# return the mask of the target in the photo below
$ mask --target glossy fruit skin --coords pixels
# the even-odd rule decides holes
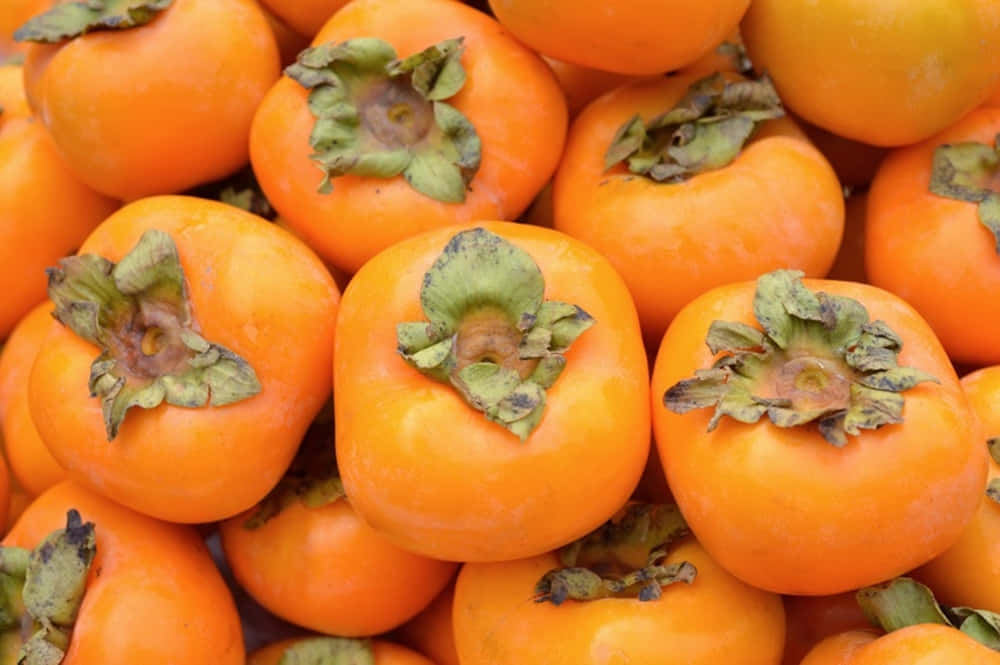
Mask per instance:
[[[379,639],[373,641],[374,665],[438,665],[417,653],[411,650],[388,641]],[[291,638],[267,645],[249,654],[245,665],[278,665],[286,649],[294,644],[302,638]]]
[[[319,632],[348,637],[376,635],[395,628],[421,611],[450,580],[457,568],[457,564],[429,559],[400,549],[387,541],[359,519],[345,498],[322,507],[311,509],[296,501],[256,530],[243,528],[247,513],[221,523],[220,532],[226,558],[237,580],[260,604],[283,619]]]
[[[873,631],[872,626],[858,604],[855,591],[827,596],[783,596],[786,621],[786,641],[781,665],[799,665],[806,654],[811,652],[815,646],[830,636],[847,633],[853,635],[855,631]]]
[[[453,616],[456,644],[462,665],[594,665],[619,662],[634,665],[714,665],[725,661],[737,665],[779,665],[784,638],[784,614],[779,596],[746,586],[720,568],[696,542],[689,538],[668,555],[666,563],[690,561],[699,571],[691,586],[680,583],[665,587],[661,599],[645,602],[630,598],[610,598],[587,602],[567,601],[559,606],[533,602],[535,582],[559,563],[554,553],[506,563],[465,564],[457,580]]]
[[[925,563],[953,544],[976,511],[986,479],[987,454],[976,423],[950,362],[930,328],[910,306],[888,292],[863,284],[807,279],[802,281],[810,290],[854,298],[866,306],[871,320],[883,320],[903,340],[898,365],[918,368],[936,377],[941,384],[924,383],[904,392],[903,423],[861,432],[840,449],[825,441],[814,424],[782,429],[763,417],[757,424],[743,424],[725,416],[714,431],[706,432],[712,409],[699,409],[679,416],[661,405],[667,388],[710,365],[714,358],[704,341],[713,320],[738,321],[757,327],[752,310],[755,282],[744,282],[715,289],[695,300],[678,315],[664,337],[653,370],[652,389],[654,435],[670,488],[694,534],[723,567],[750,584],[779,593],[802,595],[829,595],[884,581]]]
[[[337,462],[347,494],[360,517],[401,547],[435,558],[459,561],[506,560],[536,555],[572,541],[600,525],[624,504],[640,479],[649,448],[648,374],[635,311],[622,281],[602,257],[578,241],[546,228],[502,222],[481,222],[476,225],[498,234],[530,254],[545,276],[546,298],[576,304],[597,320],[566,352],[566,367],[547,393],[544,417],[525,442],[468,405],[450,385],[432,380],[407,364],[397,352],[396,323],[424,320],[418,296],[424,274],[460,226],[426,233],[393,246],[366,264],[349,283],[338,316],[334,374]]]
[[[933,154],[938,145],[951,142],[976,141],[991,145],[1000,127],[1000,108],[980,108],[970,113],[953,126],[925,142],[894,151],[883,162],[870,188],[867,216],[865,264],[871,283],[895,293],[913,305],[929,321],[953,361],[978,366],[1000,363],[1000,345],[989,331],[994,321],[1000,321],[1000,303],[992,296],[1000,287],[1000,260],[993,235],[979,220],[976,204],[938,196],[929,191]],[[935,277],[933,281],[918,279],[932,267]],[[968,325],[972,312],[981,325]]]
[[[984,491],[977,513],[955,544],[941,555],[914,572],[913,576],[931,587],[940,602],[953,606],[967,606],[1000,612],[1000,504],[986,496]],[[983,427],[982,433],[986,437],[1000,436],[1000,366],[991,366],[962,377],[961,383],[972,407]],[[1000,467],[990,458],[988,481],[1000,476]]]
[[[265,16],[253,0],[176,0],[148,25],[120,31],[95,31],[59,45],[31,45],[24,67],[28,98],[74,173],[97,192],[124,200],[177,192],[220,178],[240,168],[248,160],[248,138],[252,117],[263,96],[280,74],[277,46]]]
[[[1000,6],[992,0],[888,0],[874,3],[857,0],[833,0],[817,3],[794,0],[754,0],[739,27],[751,60],[758,69],[767,69],[788,108],[808,121],[844,137],[879,146],[898,146],[920,141],[941,130],[984,101],[1000,80]]]
[[[265,7],[298,33],[309,39],[315,36],[329,19],[346,4],[349,0],[296,0],[292,2],[285,0],[260,0]]]
[[[34,15],[41,13],[53,5],[55,0],[5,0],[0,9],[0,61],[5,59],[17,53],[21,53],[27,48],[27,44],[14,41],[13,35],[16,30]]]
[[[0,261],[5,266],[0,283],[0,338],[6,337],[17,322],[46,297],[46,278],[44,270],[60,258],[74,251],[92,230],[118,207],[118,202],[94,192],[72,174],[40,122],[33,118],[23,117],[7,119],[0,134],[0,209],[3,213],[0,229]]]
[[[135,510],[171,521],[192,523],[218,520],[248,509],[266,494],[286,470],[308,426],[329,395],[334,323],[340,294],[318,257],[290,234],[256,216],[226,204],[190,197],[162,196],[131,203],[103,223],[84,243],[80,253],[95,253],[116,262],[132,249],[144,231],[153,227],[169,233],[177,245],[194,316],[205,338],[231,350],[251,364],[263,388],[259,394],[235,404],[197,409],[161,405],[153,409],[133,408],[127,415],[115,440],[108,442],[98,399],[90,397],[87,387],[91,364],[100,351],[56,322],[36,360],[29,382],[29,406],[43,441],[72,478]]]
[[[849,665],[914,665],[956,665],[960,664],[995,665],[1000,662],[1000,654],[977,642],[957,629],[938,624],[918,624],[894,631],[869,643],[855,653],[849,661]]]
[[[749,0],[636,0],[611,4],[592,0],[556,0],[545,2],[533,0],[490,0],[489,5],[500,22],[520,40],[544,55],[595,69],[635,75],[652,75],[683,67],[708,53],[734,31],[749,4]]]
[[[585,106],[598,97],[630,81],[633,77],[623,74],[598,70],[548,57],[543,58],[555,75],[566,97],[568,111],[571,118],[578,114]]]
[[[277,82],[258,109],[251,133],[251,161],[264,192],[292,229],[302,236],[322,257],[348,273],[356,272],[366,260],[397,241],[427,230],[480,219],[514,219],[524,211],[552,175],[561,156],[567,123],[564,97],[552,73],[541,59],[511,37],[491,18],[454,0],[357,0],[331,18],[314,40],[314,45],[366,36],[377,37],[391,43],[402,58],[442,41],[464,35],[465,50],[461,61],[468,77],[462,90],[448,101],[474,125],[482,141],[482,161],[462,204],[443,203],[417,192],[400,176],[389,179],[348,175],[335,178],[331,194],[316,191],[323,176],[310,156],[309,136],[316,120],[307,107],[308,90],[286,76]]]
[[[438,665],[460,665],[456,649],[452,615],[454,600],[454,584],[449,584],[428,606],[412,619],[394,632],[393,636],[404,644],[426,655]]]
[[[32,420],[28,403],[28,381],[33,363],[52,325],[52,303],[47,300],[35,308],[18,323],[7,340],[0,355],[0,425],[2,425],[4,452],[12,473],[19,484],[32,496],[37,496],[50,487],[67,478],[66,472],[54,458],[42,441]]]
[[[836,634],[826,638],[820,642],[810,650],[801,661],[792,661],[796,665],[850,665],[858,651],[880,637],[883,633],[872,628],[868,630],[852,630]]]
[[[98,549],[87,581],[87,589],[63,665],[242,665],[244,661],[242,633],[235,605],[205,546],[192,528],[167,524],[129,510],[68,481],[53,487],[30,504],[2,544],[33,548],[49,533],[65,526],[67,509],[77,508],[84,521],[94,521]]]
[[[16,117],[25,117],[31,114],[24,90],[22,66],[14,64],[0,64],[0,107],[2,111],[0,115],[0,129],[9,120]]]
[[[647,343],[654,347],[675,314],[696,296],[716,286],[752,278],[776,268],[796,268],[815,278],[827,274],[840,243],[844,220],[843,194],[832,168],[790,119],[778,119],[759,126],[757,135],[731,164],[676,184],[661,183],[628,173],[623,164],[605,171],[603,156],[620,126],[638,112],[646,120],[674,106],[700,74],[649,79],[619,88],[593,102],[573,121],[564,157],[553,182],[554,227],[583,241],[604,254],[624,278],[635,301]]]

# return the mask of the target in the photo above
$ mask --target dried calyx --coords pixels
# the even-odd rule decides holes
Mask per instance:
[[[857,435],[862,430],[902,422],[903,392],[924,381],[938,380],[922,370],[897,365],[897,357],[903,342],[883,321],[870,321],[866,308],[854,299],[812,291],[803,285],[800,271],[779,270],[761,276],[758,281],[752,309],[762,330],[741,322],[713,321],[706,340],[711,353],[722,354],[710,368],[697,370],[694,377],[678,382],[666,391],[662,400],[669,410],[681,414],[700,408],[715,407],[707,430],[712,431],[724,415],[744,423],[756,423],[765,413],[775,425],[787,428],[817,421],[822,436],[833,445],[845,446],[847,434]]]
[[[547,389],[553,385],[567,363],[563,353],[595,320],[575,304],[544,300],[545,281],[539,268],[528,253],[481,227],[456,233],[424,276],[420,294],[421,306],[428,321],[399,323],[397,327],[398,351],[407,362],[429,377],[451,384],[472,407],[524,440],[542,420]]]
[[[154,408],[162,402],[183,407],[219,406],[237,402],[257,394],[262,389],[253,368],[237,354],[202,337],[190,306],[186,282],[175,244],[169,234],[158,230],[145,231],[136,246],[117,264],[92,253],[63,258],[57,267],[48,269],[48,294],[55,305],[54,316],[80,337],[102,350],[91,366],[89,386],[92,395],[100,398],[108,440],[114,439],[130,407]]]
[[[620,514],[587,536],[559,550],[560,567],[547,572],[536,585],[536,602],[550,602],[558,606],[567,600],[586,601],[604,598],[636,598],[641,601],[650,601],[661,597],[663,587],[679,582],[691,583],[696,575],[696,568],[687,561],[664,564],[672,545],[691,532],[676,506],[667,504],[637,504],[629,504]]]
[[[441,42],[405,59],[399,59],[392,45],[378,38],[360,38],[308,48],[286,70],[286,74],[309,90],[308,107],[316,119],[309,141],[315,152],[311,156],[325,174],[319,192],[331,192],[331,179],[348,174],[389,179],[401,174],[414,189],[435,200],[451,203],[463,203],[469,184],[480,166],[481,143],[475,128],[459,110],[445,101],[457,94],[465,84],[466,74],[461,62],[464,41],[461,37]]]
[[[637,114],[620,126],[605,155],[605,170],[624,161],[630,173],[646,176],[657,182],[672,183],[682,182],[698,174],[724,167],[735,159],[761,122],[783,116],[784,110],[772,83],[766,75],[754,80],[729,80],[717,73],[694,82],[684,97],[672,108],[646,122]]]
[[[173,0],[82,0],[57,4],[47,11],[30,19],[14,33],[15,40],[48,43],[54,43],[80,36],[92,31],[129,29],[147,24],[171,5]]]
[[[939,604],[928,587],[910,578],[900,577],[879,585],[863,588],[857,592],[857,600],[863,611],[872,623],[888,632],[919,624],[940,624],[956,628],[989,648],[1000,651],[1000,613],[966,607],[948,607]]]
[[[297,641],[286,649],[279,660],[277,665],[374,665],[374,658],[371,641],[367,639],[360,639],[333,637],[317,637]]]
[[[991,145],[975,142],[963,142],[938,146],[934,152],[929,190],[939,196],[977,204],[978,218],[994,237],[997,253],[1000,253],[1000,190],[997,185],[1000,172],[1000,133]]]
[[[1000,503],[1000,477],[991,479],[988,484],[986,492],[987,496],[995,502]],[[1000,464],[1000,437],[993,437],[987,440],[987,445],[990,455],[995,463]]]
[[[18,665],[57,665],[61,663],[69,646],[73,628],[84,596],[88,574],[96,552],[95,526],[92,522],[83,523],[76,509],[67,512],[66,527],[52,532],[33,551],[15,547],[0,547],[0,626],[6,646],[12,641],[19,645]]]

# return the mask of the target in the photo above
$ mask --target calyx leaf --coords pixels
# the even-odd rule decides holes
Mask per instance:
[[[117,264],[91,253],[63,258],[55,268],[48,269],[48,293],[55,305],[53,316],[85,340],[102,349],[92,366],[88,385],[92,396],[100,397],[108,440],[114,439],[130,407],[152,408],[163,402],[182,407],[221,406],[249,398],[262,390],[253,368],[234,352],[201,337],[188,300],[187,286],[175,245],[169,234],[152,228],[144,233],[135,247]]]
[[[1000,169],[1000,133],[992,146],[972,141],[940,145],[934,150],[929,190],[939,196],[977,204],[978,218],[994,237],[996,251],[1000,254],[1000,192],[993,188],[992,184]]]
[[[545,390],[552,386],[567,362],[562,354],[595,320],[578,306],[544,299],[544,278],[530,254],[485,229],[477,228],[455,234],[425,275],[421,289],[421,306],[428,321],[399,323],[397,327],[398,353],[415,368],[438,381],[450,383],[471,406],[524,440],[541,420],[545,403]]]
[[[918,369],[898,366],[897,357],[903,342],[883,321],[870,321],[866,308],[854,299],[810,291],[801,281],[801,271],[778,270],[759,277],[753,305],[755,317],[762,331],[740,322],[715,321],[711,324],[706,341],[712,353],[722,354],[710,368],[696,370],[694,377],[677,382],[664,393],[664,406],[680,415],[695,409],[716,407],[707,430],[713,431],[724,415],[744,423],[756,423],[765,413],[776,426],[791,427],[816,421],[823,437],[835,446],[845,446],[847,434],[858,435],[860,431],[902,422],[903,398],[899,393],[926,381],[937,382],[936,378]]]
[[[48,43],[54,43],[79,36],[95,30],[115,30],[128,29],[147,24],[161,12],[171,6],[172,0],[80,0],[58,4],[47,11],[30,19],[14,33],[15,40]]]
[[[463,37],[437,43],[407,58],[399,59],[393,46],[378,38],[360,38],[308,48],[284,72],[310,91],[308,105],[316,120],[309,142],[316,152],[311,156],[325,174],[318,191],[325,193],[332,191],[331,179],[348,174],[368,177],[391,178],[401,174],[414,189],[435,200],[451,203],[463,203],[468,188],[480,165],[482,143],[473,125],[458,109],[444,102],[460,92],[467,77],[461,62]]]
[[[560,605],[567,600],[585,601],[611,597],[634,597],[641,601],[650,601],[661,597],[663,587],[679,582],[691,584],[697,573],[695,567],[686,561],[663,565],[671,546],[690,532],[678,508],[670,504],[637,504],[629,504],[623,511],[590,534],[566,546],[559,551],[561,567],[548,571],[536,584],[535,601]],[[638,563],[634,558],[640,554],[645,558]]]
[[[1000,465],[1000,437],[992,437],[986,441],[988,450],[994,462]],[[987,496],[995,502],[1000,503],[1000,476],[989,481],[986,492]]]
[[[374,657],[370,640],[357,638],[325,637],[317,637],[299,640],[287,648],[282,655],[277,665],[374,665]]]
[[[648,177],[658,182],[675,183],[684,181],[698,174],[724,167],[735,159],[760,122],[783,116],[784,111],[774,86],[766,74],[755,80],[729,81],[717,73],[698,80],[691,85],[686,95],[671,109],[645,122],[636,114],[620,127],[605,155],[605,170],[625,161],[630,172]]]

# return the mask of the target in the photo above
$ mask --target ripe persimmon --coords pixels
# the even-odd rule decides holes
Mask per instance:
[[[425,609],[393,633],[393,637],[430,658],[437,665],[460,665],[456,649],[453,623],[454,583],[447,586]]]
[[[818,644],[828,637],[851,631],[871,631],[872,627],[858,603],[855,592],[851,591],[828,596],[783,596],[786,621],[786,637],[782,660],[782,665],[800,665],[804,656]]]
[[[51,7],[56,0],[5,0],[0,7],[0,62],[17,53],[25,51],[26,45],[15,41],[14,34],[19,27],[33,16],[42,12]]]
[[[7,648],[35,648],[35,657],[27,663],[55,662],[64,665],[243,665],[244,655],[241,626],[233,599],[203,542],[191,527],[167,524],[132,511],[68,481],[52,487],[29,505],[3,541],[4,587],[5,607],[18,608],[4,616],[2,641]],[[38,650],[49,652],[51,660],[38,660]]]
[[[459,561],[510,560],[549,551],[595,528],[626,502],[641,476],[649,447],[648,371],[634,307],[622,281],[604,258],[582,243],[548,228],[503,222],[482,222],[479,226],[436,230],[398,243],[367,262],[349,283],[338,315],[334,372],[337,461],[347,496],[359,516],[395,544],[430,557]]]
[[[347,4],[348,0],[296,0],[292,2],[285,0],[259,0],[266,8],[293,29],[308,40],[312,39],[322,28],[327,21],[341,8]]]
[[[246,665],[284,665],[313,664],[321,665],[342,663],[380,665],[437,665],[418,653],[407,648],[382,639],[372,640],[363,640],[324,636],[291,638],[267,645],[256,650],[248,655]]]
[[[279,76],[279,55],[270,26],[255,0],[144,0],[136,4],[107,6],[122,15],[110,18],[97,8],[80,12],[81,3],[60,4],[18,29],[19,39],[40,42],[29,47],[24,67],[28,98],[73,172],[96,191],[123,200],[176,192],[223,177],[248,161],[248,139],[252,117],[264,94]],[[99,20],[121,29],[90,29]]]
[[[189,197],[161,196],[130,203],[104,221],[83,244],[78,255],[61,260],[50,272],[50,294],[57,318],[34,363],[29,382],[29,407],[42,440],[74,479],[133,509],[173,522],[207,522],[231,516],[254,505],[275,485],[291,461],[305,431],[330,394],[334,319],[340,294],[321,262],[301,241],[266,220],[223,203]]]
[[[285,221],[325,259],[351,274],[379,250],[421,231],[481,219],[514,219],[524,211],[554,172],[562,151],[567,121],[564,97],[552,73],[540,58],[515,40],[491,17],[453,0],[356,0],[337,12],[260,105],[251,132],[251,160],[263,190]],[[340,78],[359,66],[364,74]]]
[[[588,104],[601,95],[630,81],[634,78],[625,74],[603,71],[543,56],[543,58],[552,70],[566,98],[567,106],[570,118],[574,117]]]
[[[898,146],[918,142],[944,129],[985,100],[1000,81],[1000,4],[992,0],[913,0],[886,2],[774,0],[753,0],[739,28],[754,67],[768,71],[788,108],[809,122],[839,135],[875,146]]]
[[[706,77],[691,75],[642,80],[619,88],[593,102],[573,122],[564,157],[553,181],[554,227],[583,241],[604,254],[624,278],[635,301],[646,340],[654,348],[673,316],[687,303],[709,289],[783,267],[801,269],[811,276],[824,276],[831,265],[841,239],[844,217],[842,190],[830,165],[784,113],[766,80],[751,82],[731,74]]]
[[[500,22],[518,39],[544,55],[595,69],[634,75],[657,74],[680,68],[707,54],[735,30],[749,4],[749,0],[633,0],[612,4],[591,0],[551,0],[544,2],[533,0],[490,0],[489,5]]]
[[[24,90],[22,68],[19,64],[0,64],[0,128],[12,118],[29,116],[31,113]]]
[[[979,366],[1000,363],[1000,341],[990,333],[991,322],[1000,321],[1000,303],[994,296],[1000,289],[1000,144],[1000,108],[981,108],[974,110],[945,131],[921,143],[896,150],[882,162],[868,193],[865,250],[866,271],[871,283],[892,292],[910,303],[929,323],[954,362]],[[969,325],[971,312],[986,325]],[[934,279],[927,279],[928,269],[933,271]]]
[[[900,298],[869,285],[825,280],[801,280],[801,273],[777,270],[756,280],[716,288],[693,301],[675,318],[662,341],[653,372],[653,432],[671,491],[698,540],[723,567],[754,586],[791,595],[828,595],[879,582],[927,562],[954,544],[978,507],[986,478],[987,454],[975,420],[948,357],[926,322]]]

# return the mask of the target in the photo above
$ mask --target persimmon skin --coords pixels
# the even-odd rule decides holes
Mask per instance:
[[[828,596],[783,596],[786,621],[786,641],[781,665],[801,665],[806,654],[811,652],[815,646],[830,636],[848,634],[854,635],[854,631],[871,631],[872,627],[859,605],[854,591]]]
[[[251,161],[265,194],[294,231],[302,236],[322,257],[348,273],[356,272],[366,260],[397,241],[427,230],[480,219],[515,219],[526,209],[554,172],[561,156],[567,123],[565,100],[552,72],[540,58],[512,38],[490,17],[453,0],[357,0],[338,12],[313,40],[314,45],[366,36],[382,38],[392,44],[400,57],[406,57],[442,40],[465,36],[462,62],[468,78],[462,90],[447,101],[470,120],[482,140],[482,161],[462,204],[443,203],[417,192],[402,178],[369,178],[347,175],[334,178],[329,195],[317,192],[323,175],[309,156],[313,151],[308,140],[316,119],[307,107],[308,91],[286,75],[268,92],[255,117],[251,133]]]
[[[823,639],[810,650],[801,661],[790,661],[789,665],[851,665],[854,655],[863,647],[878,639],[880,634],[873,629],[867,630],[852,630],[836,634]]]
[[[94,521],[97,549],[87,582],[86,591],[62,665],[243,665],[244,659],[242,632],[233,600],[201,539],[191,527],[168,524],[134,512],[66,480],[47,491],[29,505],[3,541],[4,546],[35,547],[52,531],[65,527],[67,510],[76,508],[84,521]]]
[[[855,0],[830,0],[818,3],[795,0],[753,0],[739,28],[754,66],[768,71],[788,108],[808,121],[841,136],[877,146],[899,146],[921,141],[941,130],[984,101],[1000,80],[1000,6],[992,0],[886,0],[874,3]]]
[[[253,0],[176,0],[149,24],[128,30],[96,31],[57,45],[36,44],[29,47],[24,67],[28,97],[73,172],[96,191],[125,201],[152,195],[176,193],[202,183],[220,179],[241,167],[248,160],[248,138],[252,116],[267,90],[280,75],[279,53],[265,15]]]
[[[938,624],[917,624],[891,632],[864,646],[855,653],[849,661],[849,665],[926,665],[954,665],[958,664],[995,665],[1000,662],[1000,654],[976,641],[955,628]]]
[[[4,267],[0,288],[4,295],[0,300],[0,338],[6,337],[19,320],[45,299],[47,282],[44,270],[60,258],[72,252],[99,223],[119,206],[118,202],[96,193],[77,179],[70,171],[40,122],[33,118],[21,117],[8,119],[0,132],[0,208],[3,212],[3,222],[0,226],[0,260]]]
[[[489,5],[500,22],[520,40],[544,55],[595,69],[633,75],[651,75],[677,69],[693,62],[708,53],[735,30],[749,4],[749,0],[710,0],[706,2],[695,0],[634,0],[610,4],[606,2],[561,0],[538,2],[534,0],[490,0]]]
[[[653,371],[652,388],[654,436],[670,488],[693,533],[722,566],[741,579],[760,588],[793,595],[829,595],[881,582],[929,561],[953,544],[976,511],[986,479],[987,453],[976,422],[946,354],[925,321],[904,301],[875,287],[856,283],[803,279],[810,290],[854,298],[866,306],[871,320],[882,320],[903,339],[898,365],[918,368],[936,377],[941,383],[924,383],[904,392],[903,422],[851,436],[841,449],[825,441],[815,424],[780,429],[763,416],[757,424],[744,424],[725,416],[713,432],[707,431],[712,408],[698,409],[679,416],[661,403],[666,389],[714,362],[704,338],[713,320],[742,322],[757,327],[752,308],[756,282],[739,283],[712,290],[688,305],[675,319],[663,338]]]
[[[638,112],[646,120],[672,107],[700,74],[643,80],[621,87],[593,102],[573,121],[563,159],[553,181],[554,228],[578,238],[604,254],[625,280],[636,303],[646,341],[654,348],[675,313],[698,295],[716,286],[747,279],[778,268],[798,268],[810,276],[824,276],[832,264],[845,224],[842,190],[830,165],[788,118],[762,123],[756,135],[731,164],[676,184],[661,183],[629,173],[622,164],[605,171],[604,156],[620,126]]]
[[[345,498],[319,508],[309,508],[296,501],[257,529],[249,530],[243,527],[247,514],[222,522],[220,532],[226,558],[238,582],[263,606],[283,619],[319,632],[348,637],[376,635],[395,628],[421,611],[447,583],[457,569],[457,565],[416,555],[392,545],[358,518]]]
[[[0,107],[2,111],[0,115],[0,129],[9,120],[16,117],[28,117],[31,113],[24,90],[22,67],[15,64],[0,64]]]
[[[644,602],[631,598],[609,598],[593,601],[567,601],[559,606],[533,602],[535,584],[547,571],[560,566],[554,553],[517,561],[464,565],[457,579],[453,615],[456,644],[462,665],[595,665],[618,662],[633,665],[715,665],[724,661],[736,665],[778,665],[784,640],[784,614],[779,596],[747,586],[721,569],[695,541],[688,539],[667,556],[667,564],[687,560],[699,571],[691,585],[679,583],[664,588],[661,599]]]
[[[965,606],[1000,612],[1000,506],[985,494],[985,484],[984,492],[976,515],[954,545],[935,559],[913,572],[913,576],[932,588],[939,601],[950,606]],[[962,377],[961,383],[973,409],[982,424],[984,437],[1000,436],[1000,366],[991,366]],[[990,458],[988,481],[1000,476],[1000,467]]]
[[[433,380],[407,364],[397,352],[396,325],[400,322],[425,320],[418,299],[424,274],[460,227],[429,232],[395,245],[368,262],[350,281],[338,317],[334,373],[337,460],[345,490],[355,510],[369,524],[402,547],[435,558],[459,561],[507,560],[535,555],[566,544],[599,526],[624,504],[639,481],[649,449],[648,372],[634,307],[620,278],[603,258],[584,244],[549,229],[505,222],[476,223],[530,253],[545,278],[545,298],[579,305],[597,321],[576,340],[565,354],[566,367],[547,393],[543,420],[524,442],[468,405],[452,386]]]
[[[954,362],[980,366],[1000,363],[1000,345],[990,330],[1000,319],[1000,304],[994,296],[1000,288],[1000,262],[994,237],[979,220],[976,204],[938,196],[929,191],[933,153],[937,146],[949,142],[976,141],[991,145],[1000,129],[1000,108],[980,108],[970,113],[952,127],[920,144],[896,150],[887,157],[879,169],[869,191],[866,226],[865,257],[866,270],[871,283],[894,293],[913,305],[930,324]],[[969,325],[969,318],[973,313],[980,325]],[[929,269],[933,270],[934,280],[924,279]]]
[[[145,230],[155,228],[168,232],[176,244],[186,279],[193,315],[204,337],[233,351],[252,366],[263,388],[258,395],[231,405],[191,409],[163,404],[153,409],[133,408],[128,412],[115,439],[108,442],[99,401],[87,389],[90,366],[100,351],[55,321],[33,367],[28,387],[31,413],[43,441],[72,478],[135,510],[171,521],[191,523],[215,521],[245,510],[264,497],[286,470],[308,426],[329,395],[333,327],[340,293],[316,255],[290,234],[256,216],[226,204],[192,197],[162,196],[131,203],[103,223],[83,244],[80,253],[94,253],[117,262],[134,247]]]
[[[292,2],[285,0],[260,0],[265,7],[298,33],[308,39],[312,39],[322,28],[327,21],[349,1],[347,0],[296,0]]]
[[[45,11],[54,4],[56,0],[5,0],[0,9],[0,61],[26,50],[28,44],[18,42],[13,39],[14,32],[32,17]]]
[[[543,58],[552,70],[566,98],[568,111],[571,118],[578,114],[585,106],[598,97],[630,81],[633,77],[623,74],[598,70],[543,56]]]
[[[430,658],[438,665],[460,665],[456,649],[452,613],[454,602],[454,584],[449,584],[428,606],[412,619],[400,627],[393,635],[400,641]]]
[[[374,665],[437,665],[423,656],[407,648],[385,640],[377,639],[372,642]],[[302,639],[309,638],[291,638],[264,646],[248,655],[246,665],[278,665],[286,649]]]

